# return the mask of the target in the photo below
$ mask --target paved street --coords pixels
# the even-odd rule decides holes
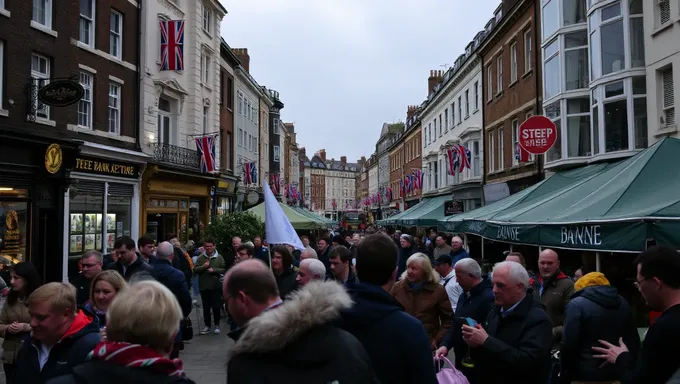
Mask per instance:
[[[193,340],[185,344],[185,348],[182,352],[180,356],[184,363],[184,369],[189,377],[198,384],[204,384],[223,383],[226,381],[225,356],[228,349],[234,342],[224,334],[218,335],[211,334],[202,336],[195,336]],[[199,329],[194,324],[196,333]]]

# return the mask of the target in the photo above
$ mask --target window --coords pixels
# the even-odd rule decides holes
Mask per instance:
[[[602,75],[605,75],[626,69],[625,60],[624,27],[621,15],[621,8],[619,2],[604,8],[601,11],[602,24],[600,28],[601,46],[607,48],[601,50],[602,70]]]
[[[597,17],[599,12],[595,12],[591,14],[589,21],[590,39],[589,38],[590,46],[590,68],[591,81],[593,81],[601,76],[600,51],[600,32],[598,26],[599,21]]]
[[[489,133],[489,139],[488,137],[489,147],[489,172],[493,172],[495,169],[495,145],[494,141],[495,137],[494,133]]]
[[[203,129],[203,134],[207,134],[210,130],[209,123],[209,115],[210,111],[209,110],[209,106],[204,106],[203,109],[203,117],[202,121]]]
[[[498,169],[503,171],[504,167],[504,130],[505,129],[501,128],[498,131]]]
[[[0,9],[5,9],[5,0],[0,0]]]
[[[428,133],[429,143],[434,142],[434,137],[432,133],[432,128],[431,124],[432,123],[428,124]]]
[[[661,72],[661,77],[663,100],[663,112],[662,116],[664,120],[664,126],[671,126],[675,124],[674,94],[673,67],[668,67]]]
[[[462,96],[459,96],[458,99],[458,123],[459,125],[462,121]]]
[[[52,0],[33,0],[32,15],[32,20],[48,28],[52,29]]]
[[[78,104],[78,126],[92,129],[92,110],[93,94],[92,90],[93,84],[93,75],[87,72],[80,71],[80,83],[85,92]]]
[[[434,129],[434,135],[436,138],[437,134],[437,118],[435,117],[433,121]],[[433,136],[433,141],[436,140]],[[441,128],[440,130],[440,137],[441,135]]]
[[[451,107],[452,109],[452,130],[456,123],[455,100]]]
[[[211,32],[212,21],[213,19],[212,12],[209,8],[204,5],[203,6],[203,29],[206,33],[210,34]]]
[[[550,36],[556,32],[560,25],[558,13],[559,13],[558,5],[559,1],[557,0],[548,0],[548,2],[543,6],[543,10],[541,18],[543,25],[542,31],[543,41],[547,41]]]
[[[527,73],[531,70],[532,66],[532,52],[533,48],[532,43],[532,37],[531,30],[524,31],[524,72]]]
[[[625,150],[629,150],[628,135],[628,117],[627,100],[625,98],[604,103],[604,128],[605,152],[611,152]]]
[[[544,56],[545,60],[544,67],[544,99],[549,99],[555,96],[561,92],[560,58],[559,53],[559,40],[556,39],[544,49]]]
[[[237,99],[238,97],[238,109],[237,113],[238,115],[242,115],[243,113],[243,102],[244,104],[243,96],[240,91],[239,93],[238,91]]]
[[[588,88],[589,76],[588,49],[588,34],[586,30],[570,33],[564,35],[565,47],[565,58],[566,86],[565,91],[580,89],[584,89]]]
[[[243,130],[239,128],[238,133],[237,141],[238,145],[238,146],[243,147],[243,139],[244,135]]]
[[[503,66],[502,53],[500,54],[502,55],[497,58],[497,94],[501,94],[503,87]]]
[[[468,118],[470,113],[469,93],[469,89],[466,89],[465,92],[465,117]]]
[[[200,79],[202,84],[208,86],[209,84],[210,75],[211,69],[211,61],[210,56],[206,53],[202,53],[201,56],[201,67],[202,69]]]
[[[164,144],[171,144],[174,142],[174,138],[172,136],[172,122],[171,105],[170,101],[162,97],[160,97],[158,105],[158,142]]]
[[[518,78],[518,71],[517,44],[512,42],[511,47],[511,83],[514,83]]]
[[[519,133],[518,128],[519,130],[519,124],[517,119],[513,120],[512,119],[511,126],[512,130],[513,160],[512,165],[517,165],[518,164],[520,159],[519,157],[520,153],[518,153],[519,147],[518,149],[519,143]]]
[[[279,126],[280,122],[279,119],[275,118],[273,120],[273,125],[272,132],[275,134],[279,134]]]
[[[232,144],[232,136],[231,132],[226,132],[225,146],[226,166],[227,169],[232,170],[233,168]]]
[[[109,99],[108,103],[109,115],[109,133],[116,134],[120,134],[120,121],[121,113],[120,109],[121,103],[120,104],[121,96],[121,86],[116,83],[109,83]]]
[[[231,77],[227,77],[226,84],[227,82],[227,90],[226,88],[227,95],[226,93],[227,108],[232,109],[233,109],[233,80]]]
[[[443,136],[442,135],[442,114],[440,114],[439,117],[439,137]]]
[[[493,98],[493,79],[492,66],[488,66],[487,71],[487,101],[491,101]]]
[[[280,158],[280,148],[278,145],[274,145],[273,148],[273,161],[275,162],[279,162]]]
[[[557,129],[556,136],[556,141],[554,145],[550,148],[546,154],[546,162],[550,162],[559,160],[562,158],[561,131],[561,111],[560,100],[546,106],[544,110],[544,115],[554,123]]]
[[[629,31],[631,63],[631,68],[644,67],[645,65],[645,48],[644,41],[642,0],[631,0],[629,4]]]
[[[591,140],[590,117],[590,102],[589,98],[575,98],[566,100],[567,108],[567,138],[567,157],[570,158],[576,157],[591,156]]]
[[[562,0],[563,4],[563,16],[564,26],[575,24],[586,23],[586,9],[587,9],[585,0]]]
[[[473,144],[472,156],[472,160],[473,176],[477,177],[481,176],[481,169],[480,152],[480,148],[479,141],[474,141]]]
[[[633,108],[634,137],[635,149],[645,149],[648,145],[648,128],[647,123],[646,76],[639,76],[632,78]]]
[[[657,12],[658,18],[658,24],[664,24],[670,21],[671,17],[670,6],[670,0],[659,0],[657,4],[658,4],[658,8]]]
[[[444,116],[444,120],[445,132],[448,132],[449,123],[448,122],[448,109],[445,109]]]
[[[479,83],[477,80],[474,84],[474,109],[476,112],[479,108]]]
[[[79,41],[89,46],[93,47],[95,46],[94,39],[94,23],[95,7],[94,0],[80,0],[80,24]]]
[[[118,59],[122,59],[122,34],[123,16],[119,13],[112,10],[110,16],[110,54]]]

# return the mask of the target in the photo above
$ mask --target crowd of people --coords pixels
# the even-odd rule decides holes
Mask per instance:
[[[581,273],[571,278],[561,271],[558,252],[544,248],[539,255],[536,276],[530,276],[523,254],[511,252],[488,273],[465,250],[462,239],[434,233],[424,241],[406,234],[352,233],[318,238],[315,244],[302,235],[303,250],[287,245],[267,245],[259,236],[247,242],[236,236],[222,256],[209,238],[188,253],[174,237],[159,244],[144,236],[136,241],[126,236],[117,239],[111,256],[89,250],[80,259],[81,272],[68,283],[42,283],[37,270],[27,261],[11,266],[7,300],[0,313],[0,335],[3,339],[2,361],[7,383],[56,384],[81,383],[193,383],[184,372],[180,355],[184,342],[194,336],[188,318],[200,295],[204,326],[198,330],[201,335],[220,334],[220,322],[227,322],[234,345],[225,350],[227,383],[438,383],[438,371],[448,362],[471,383],[634,383],[667,384],[679,379],[680,353],[680,260],[675,249],[653,246],[636,258],[637,287],[650,308],[663,313],[651,325],[642,341],[636,328],[631,307],[602,272]]]

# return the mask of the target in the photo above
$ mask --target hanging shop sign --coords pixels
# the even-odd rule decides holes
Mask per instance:
[[[83,97],[85,92],[83,86],[77,82],[69,79],[65,79],[63,80],[56,80],[51,82],[38,90],[38,97],[41,102],[47,105],[55,107],[64,107],[78,102]]]
[[[444,207],[445,216],[449,216],[462,213],[464,209],[463,208],[463,202],[459,200],[452,200],[454,201],[449,201],[445,202]]]
[[[48,173],[53,174],[57,173],[61,168],[63,161],[63,152],[61,148],[58,144],[50,144],[45,153],[45,157],[44,161],[46,170]]]
[[[76,158],[76,163],[75,170],[79,172],[128,178],[131,178],[135,179],[139,177],[140,169],[139,165],[132,163],[127,163],[89,157],[81,156]]]

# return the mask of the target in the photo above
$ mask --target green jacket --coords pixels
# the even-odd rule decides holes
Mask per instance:
[[[199,283],[199,291],[221,289],[221,284],[220,279],[222,274],[226,273],[226,263],[222,256],[216,252],[209,260],[209,267],[204,266],[207,259],[208,261],[208,256],[204,253],[198,257],[193,270],[196,275],[198,275]],[[210,267],[214,270],[211,272],[207,272]]]

